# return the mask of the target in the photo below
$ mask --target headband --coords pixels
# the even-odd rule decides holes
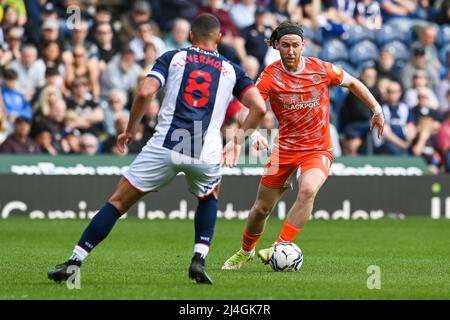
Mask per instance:
[[[276,36],[276,40],[279,41],[281,37],[288,34],[292,34],[300,36],[302,39],[303,41],[303,31],[301,27],[295,26],[289,26],[285,28],[284,28],[277,32]]]

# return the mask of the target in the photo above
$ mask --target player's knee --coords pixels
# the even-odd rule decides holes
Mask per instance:
[[[309,200],[314,199],[318,191],[318,188],[313,184],[305,184],[303,185],[302,185],[300,190],[299,193],[299,198],[302,200]]]
[[[256,202],[252,208],[252,211],[257,215],[266,217],[271,214],[272,210],[272,207],[267,205],[263,203],[257,202],[257,204]]]
[[[122,214],[123,214],[128,211],[129,207],[129,205],[125,203],[121,197],[116,195],[114,195],[109,198],[108,202],[116,208]]]

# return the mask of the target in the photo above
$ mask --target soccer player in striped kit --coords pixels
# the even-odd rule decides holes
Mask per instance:
[[[147,107],[156,93],[161,87],[165,87],[166,93],[160,110],[156,132],[130,166],[120,181],[116,190],[103,207],[94,217],[85,230],[68,261],[57,266],[48,272],[48,277],[56,281],[67,280],[71,275],[69,266],[80,266],[89,253],[107,236],[120,216],[128,211],[130,207],[149,191],[157,191],[169,183],[180,171],[185,173],[189,189],[199,199],[194,221],[195,229],[194,253],[189,269],[189,277],[199,283],[213,284],[205,269],[205,258],[208,253],[214,230],[218,206],[218,195],[221,178],[221,160],[226,164],[234,163],[239,154],[235,151],[244,140],[259,123],[265,114],[266,108],[263,99],[251,80],[240,67],[230,62],[218,53],[216,48],[221,36],[219,20],[211,14],[201,14],[193,20],[190,36],[193,44],[191,47],[167,52],[160,57],[140,87],[132,107],[130,119],[126,131],[118,136],[118,149],[123,151],[128,143],[132,141]],[[235,144],[223,150],[220,130],[223,123],[227,107],[233,96],[237,97],[250,110],[242,125],[242,130],[232,139]]]

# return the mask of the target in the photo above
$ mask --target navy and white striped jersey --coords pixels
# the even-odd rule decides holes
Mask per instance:
[[[165,89],[165,96],[162,103],[155,134],[149,142],[154,145],[161,146],[209,163],[219,163],[222,149],[221,129],[227,108],[233,96],[240,98],[245,91],[253,86],[253,82],[240,67],[232,63],[217,52],[195,46],[166,52],[158,59],[148,76],[157,78]]]

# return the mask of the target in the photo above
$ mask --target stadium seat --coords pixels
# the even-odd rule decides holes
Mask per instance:
[[[349,56],[348,50],[345,44],[345,43],[340,40],[336,39],[332,39],[324,44],[322,48],[321,53],[320,55],[321,59],[328,61],[333,62],[340,60],[348,60]]]
[[[382,49],[388,49],[393,55],[396,61],[405,61],[409,60],[410,56],[410,52],[408,48],[403,42],[396,40],[390,42],[385,44]]]
[[[395,40],[401,41],[406,43],[408,42],[408,38],[400,28],[396,28],[388,24],[387,25],[383,25],[381,29],[375,33],[375,40],[376,42],[379,47],[383,47],[386,43],[391,42]]]
[[[445,24],[447,25],[442,25],[439,30],[437,41],[436,43],[439,48],[441,48],[450,43],[450,24]]]
[[[364,40],[357,43],[352,46],[349,52],[350,57],[350,61],[354,66],[358,66],[366,62],[370,61],[374,61],[374,62],[378,61],[379,55],[379,51],[376,45],[372,42],[368,40]]]
[[[345,71],[353,76],[358,77],[359,75],[358,70],[353,67],[349,62],[340,60],[341,61],[336,61],[332,63],[337,66],[342,68]]]
[[[348,46],[351,46],[358,42],[362,41],[363,40],[369,40],[374,41],[375,39],[375,35],[373,31],[367,28],[360,25],[357,25],[352,27],[342,35],[342,39],[345,41]]]
[[[316,45],[313,43],[309,43],[304,47],[303,54],[305,56],[319,57],[320,53],[320,48]]]

